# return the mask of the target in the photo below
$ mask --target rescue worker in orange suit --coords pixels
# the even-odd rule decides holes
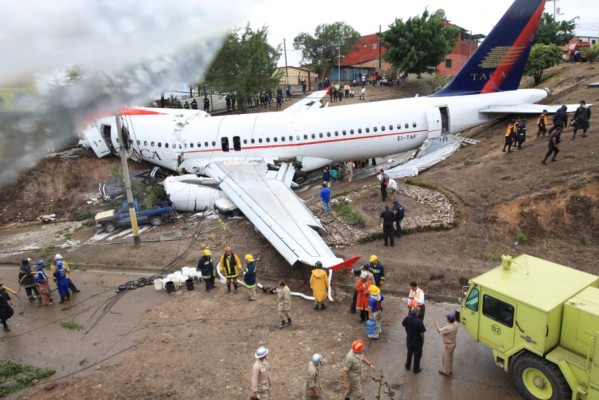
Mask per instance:
[[[206,292],[216,287],[215,286],[215,271],[211,256],[211,251],[207,248],[203,250],[203,254],[198,261],[197,268],[201,273],[203,279],[205,283],[205,288]]]
[[[418,286],[416,281],[410,281],[410,287],[408,307],[410,309],[414,307],[419,307],[419,312],[417,316],[419,319],[423,320],[425,313],[425,300],[424,291],[420,288]]]
[[[314,310],[318,311],[326,308],[325,304],[325,300],[327,295],[329,285],[329,281],[328,277],[327,272],[320,261],[317,261],[313,270],[312,271],[310,279],[310,287],[312,288],[315,304]]]
[[[373,283],[373,279],[371,279],[369,271],[363,269],[359,278],[355,286],[357,294],[356,301],[356,308],[360,313],[360,323],[364,323],[368,317],[368,302],[370,293],[369,288]]]
[[[232,252],[230,247],[226,246],[224,249],[224,253],[220,259],[219,268],[221,272],[226,279],[227,293],[231,293],[231,282],[234,286],[234,293],[237,293],[238,289],[237,277],[238,277],[242,267],[241,262],[238,256]]]

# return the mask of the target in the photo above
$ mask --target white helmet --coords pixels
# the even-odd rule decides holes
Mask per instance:
[[[314,353],[312,357],[312,362],[316,364],[320,363],[322,360],[322,355],[318,353]]]
[[[60,254],[56,254],[54,258],[57,260],[62,260],[63,258],[64,257]]]
[[[255,354],[255,357],[259,359],[264,357],[268,354],[269,350],[266,347],[262,346],[258,348]]]

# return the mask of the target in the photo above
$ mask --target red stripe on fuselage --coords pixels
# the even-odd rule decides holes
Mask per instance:
[[[128,108],[124,107],[119,110],[120,115],[137,116],[159,115],[167,115],[164,113],[156,111],[148,110],[133,108]]]
[[[426,130],[420,130],[416,131],[412,131],[399,133],[393,133],[382,135],[373,135],[341,138],[337,139],[329,139],[320,141],[316,141],[297,143],[299,142],[273,145],[255,146],[243,146],[241,151],[274,148],[293,147],[306,146],[318,144],[332,143],[365,139],[370,139],[411,134],[416,134],[426,132]],[[202,150],[194,150],[182,151],[181,154],[201,153],[205,153],[217,151],[222,151],[222,148],[217,148]],[[230,148],[230,151],[235,151],[234,148]]]
[[[501,87],[504,81],[520,58],[519,56],[517,59],[505,63],[501,62],[494,72],[492,76],[484,86],[481,91],[481,94],[498,92],[497,88]],[[524,47],[528,47],[528,41],[537,30],[541,16],[544,11],[545,1],[543,1],[539,6],[512,46],[512,48]],[[504,57],[503,61],[504,61],[513,55],[512,50],[510,50]]]

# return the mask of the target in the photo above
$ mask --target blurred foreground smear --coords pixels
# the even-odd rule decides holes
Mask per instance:
[[[40,1],[26,0],[21,2],[6,2],[0,15],[0,55],[3,61],[0,65],[0,187],[13,182],[21,171],[32,166],[45,154],[75,139],[77,131],[98,116],[113,113],[123,105],[137,105],[146,103],[148,99],[172,88],[199,82],[218,51],[228,30],[243,21],[250,8],[250,0],[227,0],[219,2],[169,2],[154,0],[139,1],[129,0],[84,2],[75,0]],[[76,84],[62,84],[60,75],[70,66],[76,66],[83,71],[85,77]]]

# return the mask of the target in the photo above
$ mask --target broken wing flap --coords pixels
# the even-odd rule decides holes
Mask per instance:
[[[360,256],[355,256],[340,263],[328,267],[323,263],[324,266],[330,270],[335,271],[340,271],[344,269],[351,269],[353,265],[354,264],[362,257]]]

